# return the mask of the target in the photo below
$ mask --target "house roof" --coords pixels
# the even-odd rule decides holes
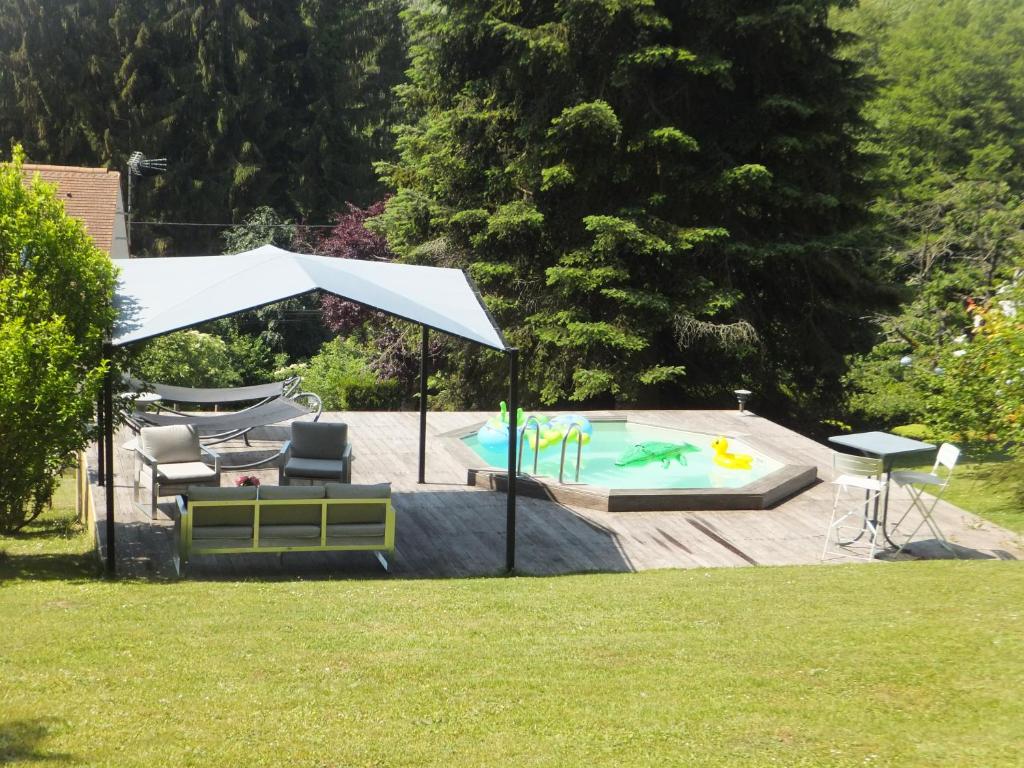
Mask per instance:
[[[45,183],[57,184],[57,197],[64,202],[67,214],[83,222],[96,247],[109,254],[112,247],[115,219],[118,212],[118,198],[120,190],[120,173],[109,169],[33,164],[24,163],[21,169],[26,180],[30,180],[37,172]]]
[[[501,351],[508,348],[473,286],[461,270],[456,269],[328,257],[291,252],[269,245],[233,255],[131,259],[120,264],[119,285],[114,299],[118,312],[112,340],[114,345],[129,344],[314,291],[324,291],[388,313]]]

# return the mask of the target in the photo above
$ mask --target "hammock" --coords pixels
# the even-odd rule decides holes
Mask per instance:
[[[322,402],[315,393],[298,392],[299,378],[293,378],[281,382],[236,388],[198,389],[160,384],[149,384],[132,380],[133,388],[149,390],[159,395],[162,401],[210,405],[259,400],[253,405],[235,412],[200,415],[182,412],[166,407],[161,401],[158,412],[136,410],[128,420],[136,431],[143,426],[189,425],[195,427],[204,443],[210,445],[242,436],[248,446],[248,434],[252,429],[313,414],[313,421],[317,421],[322,411]],[[252,468],[268,462],[278,457],[276,452],[265,459],[245,464],[224,466],[228,469]],[[309,405],[303,404],[300,400],[308,401]]]

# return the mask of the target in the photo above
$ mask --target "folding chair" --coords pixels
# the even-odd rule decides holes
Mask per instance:
[[[857,456],[838,452],[833,452],[834,484],[835,488],[832,514],[821,558],[825,560],[828,555],[873,559],[878,547],[879,525],[873,510],[885,487],[885,483],[880,479],[884,469],[882,459]],[[865,534],[869,535],[869,550],[867,556],[845,549],[861,539]],[[855,524],[850,524],[850,518],[854,518]],[[844,533],[847,529],[851,532],[844,537]]]
[[[911,513],[916,510],[921,516],[921,520],[899,548],[901,552],[921,528],[926,524],[940,545],[955,555],[955,552],[934,520],[933,513],[947,486],[960,455],[960,449],[950,443],[943,443],[940,447],[931,472],[908,471],[892,472],[891,480],[907,490],[910,500],[908,508],[892,528],[894,533]],[[924,498],[924,492],[932,488],[930,502]]]

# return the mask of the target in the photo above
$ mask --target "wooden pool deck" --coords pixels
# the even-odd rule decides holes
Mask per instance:
[[[498,575],[504,568],[506,495],[468,486],[464,453],[452,449],[447,433],[481,424],[490,414],[466,412],[432,412],[428,418],[426,484],[417,484],[418,414],[414,412],[324,413],[322,420],[348,422],[354,450],[353,483],[392,482],[396,520],[396,546],[390,577],[382,572],[372,554],[356,552],[210,556],[192,561],[188,578],[328,578],[335,577],[438,578]],[[728,567],[754,565],[819,564],[831,507],[831,486],[824,481],[766,510],[671,512],[602,512],[540,499],[519,497],[516,572],[533,576],[587,572],[626,572],[660,568]],[[760,451],[788,464],[816,465],[820,478],[830,478],[830,449],[767,420],[733,411],[617,411],[592,414],[739,438]],[[131,502],[132,453],[117,448],[131,437],[127,432],[115,437],[115,507],[118,571],[123,577],[174,578],[172,500],[166,498],[154,522]],[[1024,559],[1022,537],[943,502],[936,516],[940,525],[961,558]],[[274,426],[255,431],[250,449],[240,443],[220,448],[226,454],[274,450],[288,434],[288,426]],[[905,554],[880,558],[907,560],[952,556],[924,535]],[[90,457],[100,545],[104,547],[104,488],[95,485],[95,454]],[[225,473],[221,483],[228,485],[239,474],[259,474],[265,483],[276,483],[277,469]],[[901,491],[894,489],[890,510],[900,510],[906,505]]]

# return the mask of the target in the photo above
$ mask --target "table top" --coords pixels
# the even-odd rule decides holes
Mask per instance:
[[[875,431],[828,437],[829,442],[853,449],[867,455],[883,458],[904,454],[919,453],[934,450],[936,446],[920,441],[884,432]]]

